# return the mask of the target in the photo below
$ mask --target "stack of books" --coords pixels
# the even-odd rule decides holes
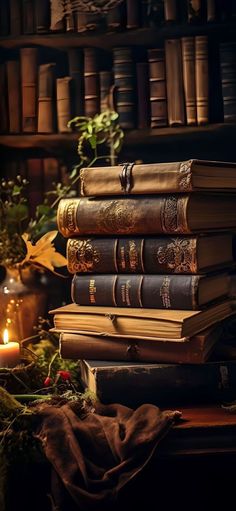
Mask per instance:
[[[210,161],[191,160],[186,162],[151,164],[126,164],[110,167],[86,168],[81,171],[81,197],[61,200],[58,209],[58,229],[67,240],[68,269],[74,276],[72,282],[72,303],[53,311],[54,327],[60,334],[61,357],[81,360],[82,377],[86,385],[93,389],[103,401],[119,401],[128,404],[144,401],[159,402],[174,400],[211,398],[218,399],[227,395],[227,388],[236,392],[236,379],[229,381],[235,364],[207,361],[225,326],[235,313],[235,302],[230,296],[230,273],[234,265],[232,243],[236,222],[236,164]]]

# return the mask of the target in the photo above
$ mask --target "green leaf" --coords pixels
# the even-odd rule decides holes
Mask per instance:
[[[29,212],[28,207],[24,204],[15,204],[13,205],[7,209],[6,214],[7,217],[9,221],[10,221],[13,223],[19,223],[28,218],[28,214]]]
[[[95,134],[92,135],[88,137],[88,141],[90,144],[92,149],[95,149],[97,144],[97,138]]]

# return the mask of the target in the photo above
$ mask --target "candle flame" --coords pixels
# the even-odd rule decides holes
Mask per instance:
[[[3,342],[4,344],[8,344],[9,340],[9,335],[7,327],[5,330],[4,328],[3,337]]]

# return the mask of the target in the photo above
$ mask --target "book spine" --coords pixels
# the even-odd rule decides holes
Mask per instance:
[[[134,0],[126,0],[126,10],[127,14],[126,27],[128,29],[135,29],[140,27],[140,5],[138,1],[134,2],[132,1]]]
[[[56,79],[57,97],[57,110],[58,132],[63,133],[69,132],[72,130],[68,127],[68,123],[71,118],[71,98],[70,89],[71,77],[64,77]]]
[[[73,48],[68,50],[69,74],[72,79],[71,84],[72,108],[72,117],[79,116],[84,114],[84,78],[83,73],[84,69],[83,56],[83,50],[78,48]]]
[[[77,235],[99,234],[104,235],[154,234],[163,233],[169,234],[190,233],[191,231],[188,226],[187,215],[187,210],[189,195],[168,195],[144,198],[135,197],[114,199],[92,200],[88,198],[74,199],[62,199],[59,204],[57,212],[57,218],[58,228],[62,235],[66,237],[70,237]]]
[[[76,28],[75,21],[74,13],[72,12],[68,13],[67,14],[65,20],[65,28],[66,32],[74,32]]]
[[[97,68],[97,54],[96,49],[92,48],[84,48],[84,97],[85,101],[84,104],[85,116],[92,117],[99,112],[100,105],[99,94],[99,78]]]
[[[147,62],[141,62],[136,64],[137,88],[138,117],[138,129],[144,129],[150,127],[150,104],[149,99],[150,95],[149,84],[149,67]]]
[[[22,6],[23,20],[23,33],[26,34],[33,34],[35,31],[35,24],[34,7],[33,0],[23,0]]]
[[[9,133],[19,133],[21,130],[21,95],[20,70],[20,66],[18,61],[8,61],[6,65],[7,65],[7,72],[8,94],[8,102],[9,124]]]
[[[165,41],[166,64],[167,90],[168,121],[170,126],[177,126],[185,124],[185,116],[184,93],[183,83],[182,64],[182,60],[181,41],[178,39],[174,39]]]
[[[208,41],[207,36],[195,36],[195,57],[196,61],[195,65],[196,83],[196,94],[197,116],[197,121],[198,125],[203,125],[209,123],[209,115],[208,111],[209,103],[209,89],[208,66]]]
[[[106,25],[108,29],[113,31],[116,30],[123,28],[124,24],[125,14],[123,5],[119,5],[108,11],[106,18]]]
[[[183,70],[183,77],[185,100],[187,125],[193,125],[197,124],[196,98],[195,68],[195,42],[194,37],[186,37],[182,39],[182,48]]]
[[[111,104],[112,93],[113,79],[113,75],[112,71],[100,71],[99,73],[100,93],[100,112],[103,112],[109,108]]]
[[[136,97],[135,92],[135,66],[131,48],[113,48],[113,61],[114,83],[116,91],[116,109],[119,115],[119,123],[122,128],[127,129],[131,129],[135,127],[136,123],[136,106],[135,101]]]
[[[37,126],[37,73],[37,62],[38,54],[36,48],[21,48],[20,51],[21,77],[22,103],[22,128],[23,132],[36,132]]]
[[[117,363],[111,366],[105,367],[94,366],[86,371],[85,366],[86,362],[81,361],[81,379],[88,388],[88,371],[93,371],[93,377],[95,380],[95,391],[99,399],[104,403],[113,403],[117,401],[127,406],[134,406],[147,402],[152,403],[157,405],[189,402],[189,396],[191,396],[191,403],[221,402],[233,400],[235,395],[236,387],[236,380],[235,361],[213,362],[198,365],[188,364],[175,364],[171,365],[167,364],[142,364],[126,365]]]
[[[217,12],[217,0],[207,0],[207,22],[213,22],[217,20],[218,19]]]
[[[197,254],[198,246],[196,237],[170,237],[166,236],[151,238],[153,237],[147,237],[105,238],[72,238],[67,241],[67,251],[68,269],[70,273],[151,273],[176,273],[197,273],[198,269],[197,262]]]
[[[36,29],[36,33],[44,33],[49,32],[50,24],[50,19],[51,15],[50,8],[50,0],[35,0],[35,11]]]
[[[12,36],[16,36],[20,35],[22,31],[21,12],[21,2],[18,0],[9,0],[10,12],[10,32]]]
[[[187,10],[188,22],[191,23],[199,23],[201,20],[202,22],[202,4],[203,0],[187,0]]]
[[[177,9],[176,0],[164,0],[164,13],[165,21],[168,22],[172,22],[177,20]]]
[[[5,36],[9,35],[10,29],[10,8],[9,1],[7,0],[2,0],[0,3],[0,36]]]
[[[74,12],[75,22],[75,28],[78,33],[82,33],[87,31],[87,24],[88,18],[87,13],[75,10],[77,11]]]
[[[55,63],[42,64],[44,65],[39,66],[39,84],[38,107],[38,133],[53,133],[55,130],[55,113],[54,109],[55,91]]]
[[[0,133],[5,133],[8,131],[9,125],[9,121],[7,105],[7,84],[6,67],[5,63],[1,64],[0,65]]]
[[[118,274],[118,275],[101,274],[83,275],[75,274],[72,281],[72,287],[71,291],[72,301],[79,305],[103,306],[126,307],[132,307],[166,309],[173,309],[194,310],[198,308],[198,288],[200,277],[195,275],[131,275],[127,276]]]
[[[227,43],[220,43],[220,61],[221,73],[222,93],[223,99],[224,121],[227,122],[236,122],[236,44],[231,42]]]
[[[164,49],[148,49],[149,75],[150,97],[151,119],[151,128],[161,127],[167,125],[167,102],[166,81],[165,58],[165,53]]]

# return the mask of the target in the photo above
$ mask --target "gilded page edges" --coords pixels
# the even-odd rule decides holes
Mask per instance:
[[[58,229],[63,236],[67,238],[75,234],[79,234],[79,228],[77,224],[77,210],[80,203],[80,199],[73,200],[69,199],[64,199],[60,201],[57,212],[57,221]]]
[[[193,160],[188,160],[188,161],[180,163],[178,177],[178,190],[181,192],[189,192],[193,190],[192,181],[192,170]]]
[[[164,233],[170,234],[175,233],[192,233],[188,226],[187,217],[187,207],[189,196],[174,195],[166,197],[163,197],[162,202],[161,200],[160,216],[162,231]]]

